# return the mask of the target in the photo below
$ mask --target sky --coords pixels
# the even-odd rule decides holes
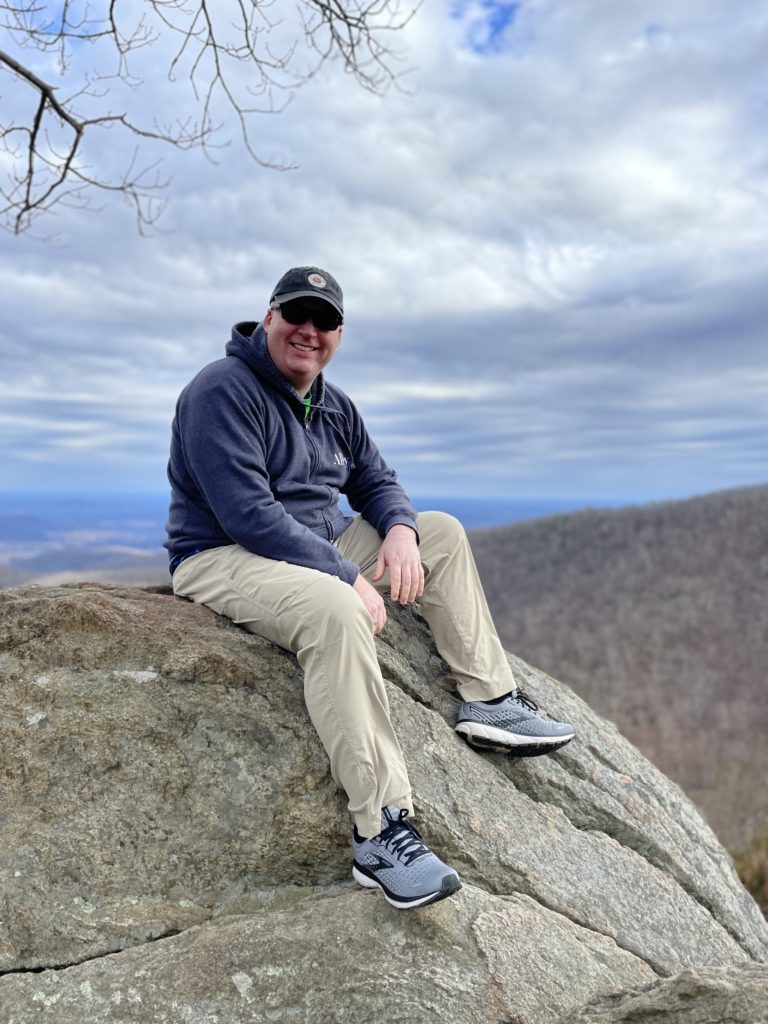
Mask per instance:
[[[740,0],[520,0],[428,0],[392,40],[401,53],[399,81],[380,96],[363,90],[337,61],[296,91],[284,111],[254,118],[252,139],[260,158],[294,167],[280,171],[262,167],[245,152],[230,118],[213,162],[199,153],[147,148],[173,181],[166,191],[167,207],[155,230],[141,237],[130,209],[115,196],[94,197],[99,210],[60,209],[23,237],[0,233],[0,490],[163,490],[171,422],[178,393],[203,365],[221,357],[233,322],[263,317],[273,285],[289,266],[315,264],[334,274],[344,288],[346,317],[342,343],[327,375],[356,401],[377,444],[410,493],[645,502],[768,481],[765,426],[768,379],[768,10]],[[171,43],[162,37],[140,57],[145,86],[130,99],[136,116],[181,116],[192,99],[187,82],[164,77]],[[89,156],[95,166],[118,166],[127,145],[112,131]],[[95,48],[78,47],[71,58],[75,72],[94,65]],[[2,77],[0,94],[24,103],[25,86]],[[37,56],[36,71],[55,77],[50,58]],[[293,8],[277,0],[275,14]]]

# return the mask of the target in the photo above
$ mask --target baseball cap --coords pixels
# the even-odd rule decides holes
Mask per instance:
[[[337,281],[327,272],[317,267],[311,266],[305,266],[290,269],[282,276],[275,287],[270,300],[283,301],[306,297],[313,297],[322,299],[331,305],[343,316],[343,293]]]

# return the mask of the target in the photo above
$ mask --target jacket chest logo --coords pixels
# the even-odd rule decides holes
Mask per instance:
[[[348,458],[340,452],[335,452],[333,456],[333,463],[337,465],[346,467],[348,462]]]

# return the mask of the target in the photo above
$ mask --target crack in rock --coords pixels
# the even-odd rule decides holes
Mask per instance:
[[[17,967],[4,970],[0,970],[0,977],[21,974],[41,974],[48,971],[61,972],[88,963],[100,960],[162,941],[184,933],[194,927],[200,927],[200,925],[192,925],[185,929],[170,929],[157,936],[150,937],[129,946],[105,951],[95,955],[89,956],[66,963],[45,965],[33,967]]]

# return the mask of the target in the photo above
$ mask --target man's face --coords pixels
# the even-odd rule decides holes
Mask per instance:
[[[299,325],[290,324],[279,310],[269,308],[262,324],[267,334],[269,354],[277,367],[302,396],[308,392],[314,379],[331,360],[341,341],[342,326],[330,331],[319,330],[310,319]],[[310,297],[296,300],[300,305],[312,310],[326,310],[331,307],[320,299]]]

